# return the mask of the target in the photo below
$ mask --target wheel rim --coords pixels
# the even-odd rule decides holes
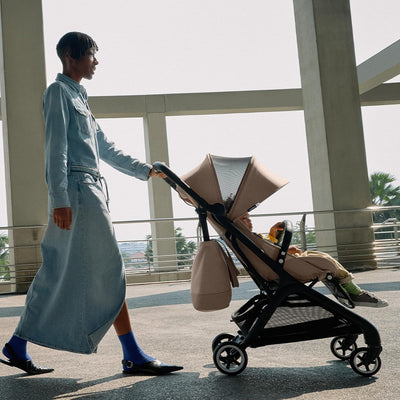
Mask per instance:
[[[214,362],[217,368],[222,372],[228,374],[237,374],[244,370],[247,364],[247,354],[241,347],[236,344],[231,342],[222,343],[215,349],[214,356]]]
[[[369,363],[365,361],[365,357],[368,351],[368,348],[363,348],[354,353],[353,354],[350,361],[352,369],[361,375],[365,376],[369,376],[373,375],[378,372],[381,366],[381,361],[379,357],[377,357]]]
[[[338,338],[333,339],[331,343],[331,350],[334,355],[338,358],[342,360],[348,360],[351,356],[351,355],[357,348],[357,346],[355,342],[349,345],[345,343],[348,339],[344,337],[336,337]]]

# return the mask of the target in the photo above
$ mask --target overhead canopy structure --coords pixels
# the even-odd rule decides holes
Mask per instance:
[[[143,117],[147,162],[169,161],[166,116],[286,111],[306,109],[308,116],[329,112],[318,123],[307,124],[310,163],[311,175],[314,197],[322,196],[325,203],[334,210],[358,208],[359,196],[351,185],[344,185],[337,180],[356,170],[361,175],[366,175],[366,165],[353,157],[365,152],[362,130],[343,130],[343,113],[349,110],[340,103],[351,98],[353,110],[359,111],[360,102],[365,105],[400,104],[400,83],[385,83],[400,72],[400,41],[395,42],[358,66],[355,64],[349,0],[322,1],[318,0],[294,0],[297,37],[306,45],[299,50],[301,60],[302,88],[208,93],[185,93],[96,97],[88,99],[93,112],[99,118]],[[46,189],[44,184],[43,125],[41,98],[46,84],[42,0],[1,0],[0,14],[1,24],[0,74],[1,92],[1,116],[3,123],[8,221],[10,226],[28,226],[10,233],[10,240],[12,261],[21,271],[20,291],[25,290],[34,271],[40,264],[40,226],[47,223]],[[149,185],[151,218],[173,218],[171,195],[163,183],[152,179]],[[160,237],[173,237],[173,221],[152,224],[155,254],[172,255],[175,250],[174,240],[156,240]],[[360,237],[358,229],[369,225],[364,222],[359,226],[347,215],[336,227],[341,232],[348,231],[343,237],[343,245],[352,244],[351,229]],[[303,82],[309,76],[316,79],[326,80],[315,90]],[[355,137],[351,147],[336,139],[342,134],[350,143]],[[321,87],[324,91],[321,102],[310,105],[304,98],[321,101]],[[314,153],[322,160],[329,160],[321,168]],[[326,230],[328,224],[320,222],[321,230]],[[339,73],[344,64],[348,68],[346,73]],[[332,199],[339,199],[342,203],[339,207]],[[21,63],[21,53],[28,61]],[[369,189],[364,181],[363,193]],[[328,126],[330,131],[328,135],[323,134]],[[320,209],[316,201],[313,209]],[[309,134],[315,128],[316,136]],[[329,170],[330,178],[323,175]],[[328,191],[323,188],[328,181]],[[332,187],[339,190],[332,194]],[[349,121],[357,120],[350,115]],[[343,90],[339,97],[337,89]]]

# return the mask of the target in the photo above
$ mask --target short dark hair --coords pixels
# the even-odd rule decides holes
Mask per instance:
[[[71,57],[77,60],[81,59],[86,53],[89,48],[93,48],[98,52],[98,47],[94,40],[88,35],[84,33],[78,32],[69,32],[64,35],[59,41],[56,47],[57,52],[58,56],[61,60],[63,62],[68,51]]]

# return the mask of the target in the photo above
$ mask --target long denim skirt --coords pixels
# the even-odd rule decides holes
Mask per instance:
[[[31,342],[51,348],[79,353],[89,354],[95,352],[99,343],[118,315],[125,298],[125,273],[122,259],[117,243],[100,181],[90,174],[73,172],[69,177],[68,191],[72,210],[72,225],[70,231],[61,230],[54,224],[50,214],[48,227],[41,245],[43,263],[29,289],[24,310],[16,330],[16,335]]]

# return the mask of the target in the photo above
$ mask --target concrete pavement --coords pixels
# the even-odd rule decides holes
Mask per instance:
[[[142,347],[149,353],[166,362],[181,364],[185,367],[182,372],[160,377],[122,375],[120,366],[121,354],[119,343],[112,328],[100,344],[97,354],[87,356],[52,350],[29,344],[29,351],[37,364],[55,367],[54,373],[38,376],[28,376],[16,369],[0,364],[0,399],[24,400],[71,399],[195,399],[319,399],[353,399],[383,400],[400,399],[399,326],[400,304],[400,268],[392,268],[356,273],[356,282],[365,289],[373,291],[389,301],[390,306],[384,309],[356,308],[357,312],[376,325],[380,333],[383,346],[381,370],[373,378],[365,378],[353,372],[349,364],[335,358],[330,351],[330,339],[270,346],[254,349],[247,349],[249,360],[247,368],[238,376],[226,376],[217,371],[212,361],[211,340],[221,332],[236,334],[236,325],[230,322],[230,314],[258,291],[249,278],[242,278],[239,288],[233,290],[233,299],[229,308],[218,312],[202,313],[195,311],[190,302],[189,282],[127,286],[127,298],[135,333]],[[25,299],[24,295],[2,295],[0,299],[0,343],[7,341],[17,323]],[[318,285],[318,290],[328,293],[324,287]],[[363,345],[361,337],[358,344]]]

